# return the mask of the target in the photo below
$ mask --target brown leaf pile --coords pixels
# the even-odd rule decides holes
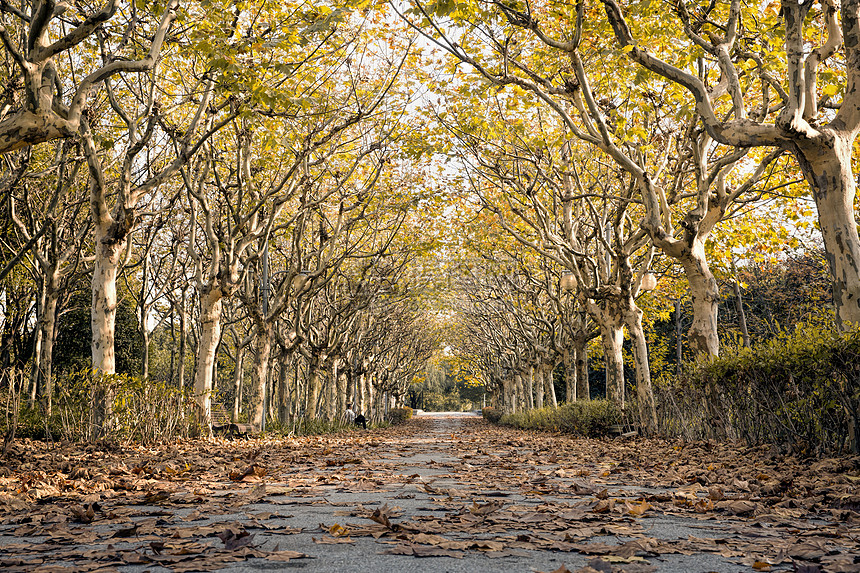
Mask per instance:
[[[312,534],[315,543],[352,545],[358,537],[375,537],[382,553],[420,557],[461,557],[469,553],[495,557],[528,555],[527,551],[549,551],[589,556],[582,572],[655,571],[654,559],[662,555],[711,553],[733,560],[753,571],[860,572],[856,558],[860,553],[860,458],[809,460],[783,456],[769,448],[655,439],[590,440],[523,432],[491,426],[478,419],[418,420],[387,430],[295,439],[174,443],[160,448],[119,448],[16,442],[0,471],[0,536],[28,539],[3,545],[0,568],[5,571],[50,571],[62,563],[81,571],[110,570],[124,564],[160,565],[174,571],[213,570],[250,557],[281,561],[309,556],[279,549],[293,535]],[[426,500],[420,510],[408,512],[392,505],[333,510],[331,521],[308,533],[289,526],[279,510],[284,504],[330,504],[324,497],[332,492],[366,493],[379,500]],[[652,519],[685,518],[703,533],[680,539],[662,539],[650,533]],[[262,532],[284,542],[271,548],[255,539]],[[247,505],[267,503],[271,511],[253,513]]]

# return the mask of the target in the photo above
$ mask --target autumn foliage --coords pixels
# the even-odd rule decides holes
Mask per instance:
[[[396,408],[393,408],[389,411],[388,416],[389,421],[394,424],[398,424],[404,422],[413,417],[413,412],[412,408],[406,407],[400,407]]]
[[[556,408],[551,407],[529,410],[517,413],[502,414],[493,408],[485,408],[483,413],[484,418],[492,422],[528,430],[559,431],[577,436],[590,437],[598,437],[610,434],[613,428],[621,423],[622,419],[621,413],[611,401],[605,400],[591,400],[568,403]]]

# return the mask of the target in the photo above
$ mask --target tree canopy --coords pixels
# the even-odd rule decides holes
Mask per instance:
[[[491,404],[511,412],[604,396],[648,433],[658,429],[658,384],[688,358],[718,355],[725,346],[758,344],[769,333],[807,320],[843,330],[860,321],[860,243],[854,218],[856,137],[860,123],[857,1],[745,5],[736,0],[660,5],[644,0],[565,3],[533,1],[287,2],[246,1],[70,3],[37,0],[0,3],[4,95],[0,115],[2,213],[0,271],[4,385],[51,416],[55,396],[73,369],[87,368],[95,384],[122,373],[175,388],[193,409],[202,433],[211,432],[213,401],[258,430],[338,420],[349,404],[376,422],[401,404]],[[92,425],[105,433],[116,424],[117,385],[106,381]]]

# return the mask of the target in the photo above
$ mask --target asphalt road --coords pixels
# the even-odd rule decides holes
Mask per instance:
[[[213,540],[213,529],[230,528],[248,537],[238,541],[269,555],[274,551],[294,551],[307,556],[288,560],[254,557],[222,566],[218,571],[239,572],[297,569],[327,573],[394,571],[448,572],[555,571],[564,566],[573,572],[592,564],[597,571],[638,573],[751,572],[751,563],[742,564],[736,547],[730,559],[719,554],[725,543],[757,542],[766,552],[768,541],[767,525],[716,516],[695,516],[673,511],[671,501],[662,510],[650,509],[642,500],[677,495],[665,486],[616,478],[598,454],[574,463],[550,451],[557,442],[543,436],[538,447],[512,430],[498,430],[469,413],[422,413],[403,430],[360,432],[330,442],[339,446],[310,452],[297,445],[293,455],[270,459],[268,473],[255,482],[223,480],[197,508],[177,489],[161,507],[157,495],[148,502],[122,500],[136,507],[129,520],[175,528],[181,522],[190,536]],[[74,531],[101,533],[103,546],[156,557],[156,544],[140,532],[116,539],[119,525],[100,524],[97,520]],[[23,525],[0,526],[0,564],[5,547],[46,544],[46,528],[34,528],[30,538]],[[138,565],[118,561],[98,570],[134,573],[172,571],[153,561]],[[43,568],[17,567],[16,571],[61,572],[65,562],[47,559]],[[612,549],[629,543],[642,543],[642,549],[623,554]],[[695,545],[706,546],[712,539],[714,547],[706,551],[688,550]],[[74,551],[87,552],[90,548],[82,538]],[[189,560],[178,570],[193,571],[195,561]],[[75,539],[65,539],[63,548],[75,547]],[[784,562],[772,571],[791,571]],[[195,484],[180,484],[191,495]],[[65,570],[79,570],[72,559]],[[222,502],[213,511],[212,499]],[[574,441],[564,447],[577,448]]]
[[[470,473],[451,473],[448,468],[476,465],[475,459],[464,460],[453,446],[467,420],[477,418],[475,413],[419,413],[421,418],[432,422],[425,426],[426,433],[416,435],[393,451],[382,454],[374,470],[401,477],[415,476],[411,484],[394,483],[382,491],[372,493],[332,491],[316,498],[290,499],[285,501],[300,503],[288,506],[291,516],[285,523],[306,532],[283,541],[281,547],[309,554],[315,558],[291,561],[287,564],[273,564],[259,559],[226,567],[223,571],[243,573],[285,568],[298,568],[321,573],[419,571],[423,573],[555,571],[563,565],[573,572],[596,558],[580,554],[549,551],[519,550],[522,555],[490,557],[479,551],[468,551],[461,557],[420,557],[382,554],[389,547],[369,537],[352,537],[354,544],[317,545],[312,539],[320,537],[320,524],[326,525],[362,521],[337,515],[337,511],[360,505],[369,509],[385,506],[402,508],[400,519],[436,513],[441,516],[455,514],[450,504],[436,504],[439,494],[426,491],[421,484],[429,482],[436,491],[452,490],[466,493],[476,489]],[[663,555],[648,561],[662,573],[718,572],[749,572],[749,568],[712,554],[693,555]],[[718,524],[705,524],[700,520],[656,515],[644,518],[648,535],[670,540],[722,535]],[[462,506],[503,498],[507,503],[536,508],[544,504],[548,496],[522,495],[519,490],[493,491],[490,497],[465,497]],[[630,538],[600,535],[590,538],[590,542],[622,543]],[[258,535],[258,539],[272,545],[279,542],[276,536]],[[616,565],[616,570],[635,571],[638,564]],[[275,511],[274,507],[263,504],[252,507],[254,511]],[[629,488],[628,495],[633,499],[639,495],[638,488]],[[564,496],[549,496],[564,503]]]

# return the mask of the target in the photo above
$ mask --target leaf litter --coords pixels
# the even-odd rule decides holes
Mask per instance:
[[[782,455],[771,448],[673,440],[629,438],[596,440],[527,432],[490,425],[479,419],[457,419],[441,429],[425,418],[391,429],[301,438],[176,443],[157,448],[65,444],[53,445],[25,440],[15,442],[0,469],[0,534],[4,539],[0,567],[5,571],[51,571],[70,564],[80,571],[107,570],[129,564],[155,564],[177,572],[214,570],[252,558],[282,561],[313,558],[305,553],[280,549],[294,535],[309,533],[316,544],[354,545],[361,536],[377,540],[380,553],[418,557],[527,556],[531,550],[585,555],[588,563],[578,573],[656,572],[661,555],[715,554],[753,571],[860,572],[860,457],[813,460]],[[387,499],[427,499],[426,504],[410,511],[386,504],[372,509],[358,503],[330,512],[334,521],[309,532],[289,525],[283,506],[317,504],[339,506],[324,499],[330,492],[385,494]],[[704,534],[664,540],[652,535],[650,521],[664,517],[688,519]],[[260,532],[279,541],[276,546],[258,541]],[[267,511],[243,508],[265,503]],[[429,461],[407,461],[421,454]],[[434,471],[423,477],[415,469]]]

